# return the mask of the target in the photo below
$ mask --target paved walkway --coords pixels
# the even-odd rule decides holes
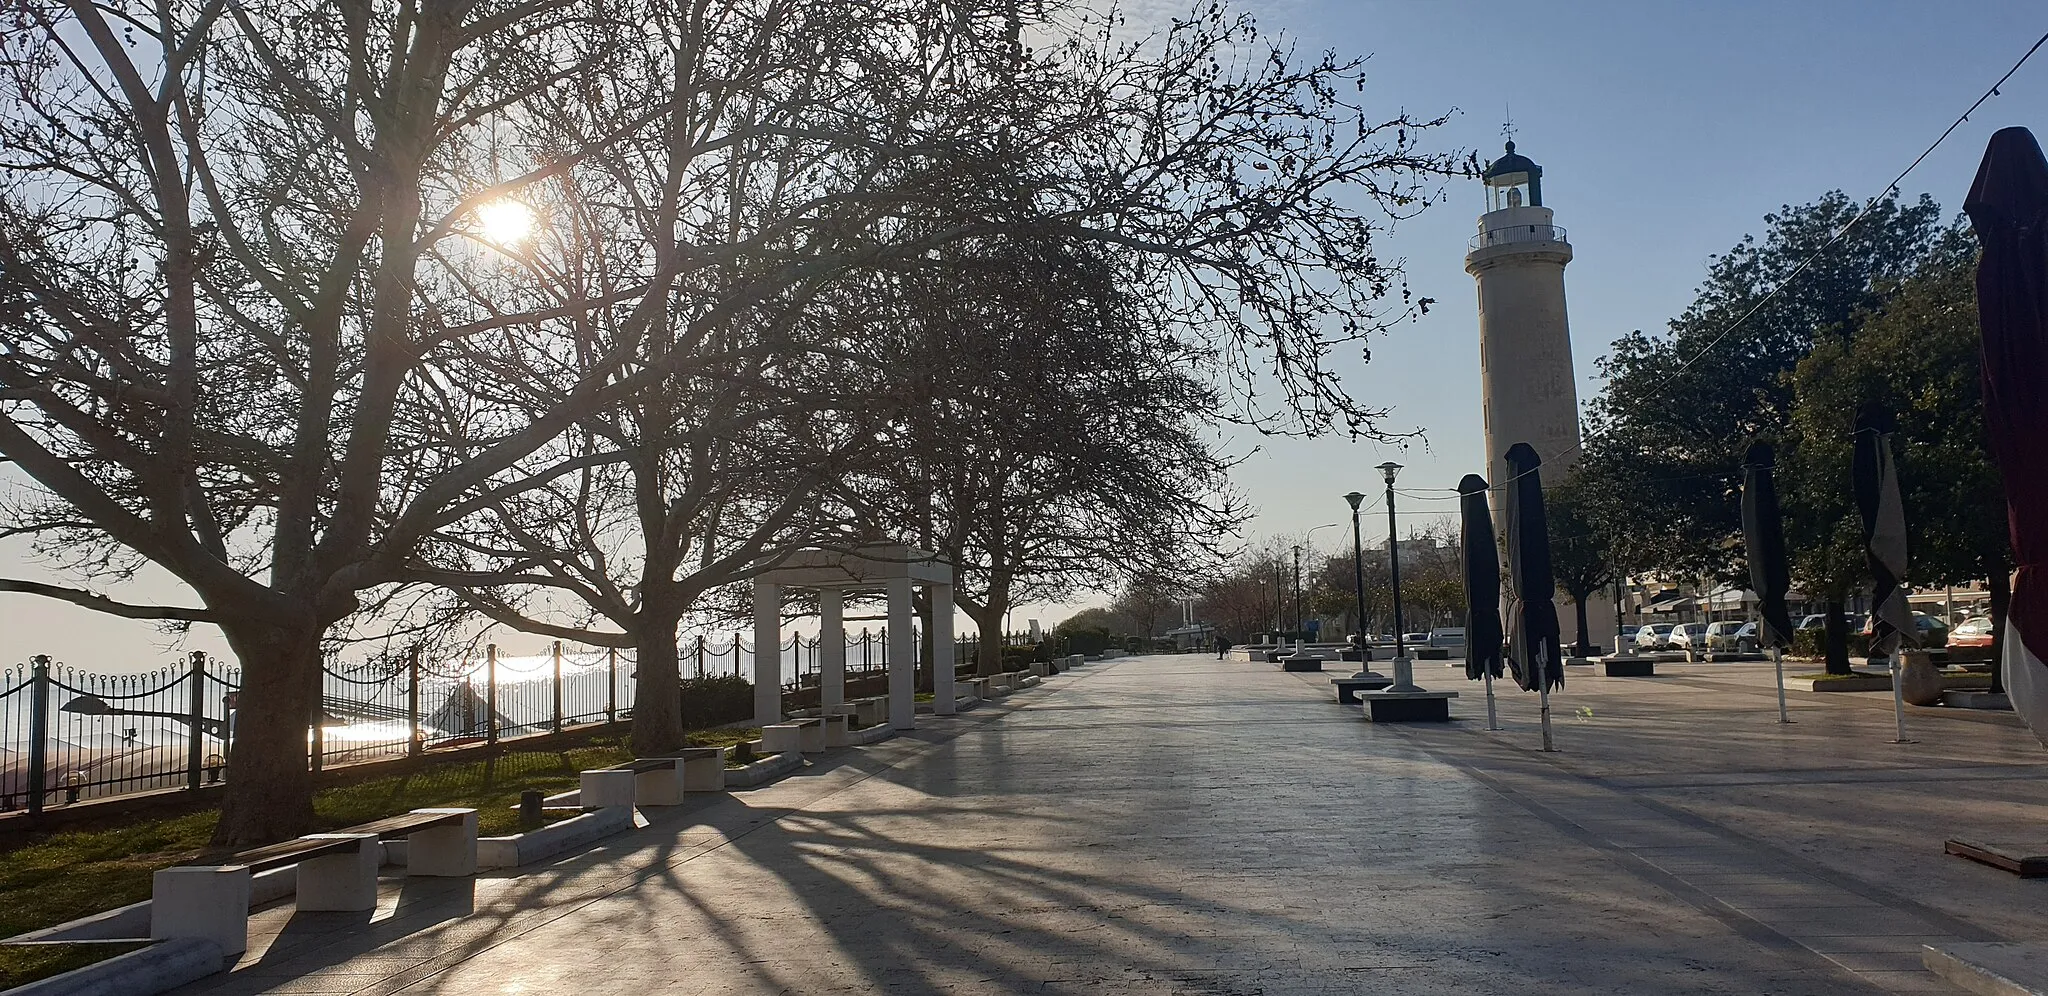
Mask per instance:
[[[1102,662],[886,744],[845,752],[775,785],[656,814],[653,825],[521,876],[417,883],[394,878],[374,915],[296,914],[287,906],[257,916],[258,942],[237,970],[187,993],[1200,993],[1952,993],[1917,965],[1924,938],[2027,939],[2048,936],[2048,882],[2025,882],[1939,853],[1946,835],[2039,839],[2048,756],[2008,715],[1914,713],[1915,744],[1891,745],[1888,695],[1795,695],[1795,726],[1778,726],[1766,666],[1676,666],[1657,679],[1574,677],[1553,701],[1561,754],[1536,753],[1535,697],[1502,688],[1503,733],[1484,732],[1482,699],[1459,671],[1418,664],[1422,683],[1463,691],[1449,726],[1373,726],[1332,701],[1324,676],[1188,655]]]

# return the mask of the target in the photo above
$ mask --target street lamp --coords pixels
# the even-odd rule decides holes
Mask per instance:
[[[1389,527],[1390,578],[1395,631],[1394,684],[1390,690],[1400,692],[1415,690],[1412,680],[1412,664],[1406,652],[1405,641],[1405,623],[1402,610],[1400,583],[1394,485],[1396,476],[1402,465],[1390,461],[1378,466],[1386,483],[1386,497]]]
[[[1390,576],[1392,587],[1392,603],[1395,626],[1396,658],[1405,658],[1405,628],[1401,604],[1394,485],[1396,476],[1402,465],[1390,461],[1378,466],[1385,479],[1389,532]]]
[[[1302,547],[1295,544],[1292,548],[1293,560],[1293,587],[1295,612],[1293,632],[1297,641],[1301,640],[1302,621],[1301,558]]]
[[[1371,672],[1369,665],[1370,656],[1369,643],[1366,637],[1366,616],[1365,597],[1363,588],[1362,539],[1360,520],[1360,508],[1366,496],[1362,493],[1354,491],[1343,496],[1351,508],[1351,520],[1354,536],[1354,565],[1357,619],[1357,630],[1355,641],[1360,653],[1360,669],[1356,677],[1368,676]]]

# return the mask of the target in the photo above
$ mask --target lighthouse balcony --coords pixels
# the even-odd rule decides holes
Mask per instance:
[[[1545,224],[1523,224],[1490,229],[1480,233],[1470,241],[1469,248],[1475,250],[1495,246],[1526,243],[1566,243],[1566,230],[1560,226]]]

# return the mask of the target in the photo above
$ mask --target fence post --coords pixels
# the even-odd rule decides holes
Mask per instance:
[[[47,762],[49,679],[50,658],[46,655],[36,655],[31,659],[29,768],[28,773],[28,810],[31,815],[40,814],[44,807],[44,796],[47,791]]]
[[[617,719],[617,648],[607,648],[608,688],[607,711],[608,722],[615,723]],[[699,668],[701,676],[701,641],[700,644],[700,663]]]
[[[487,645],[486,734],[486,744],[494,751],[498,742],[499,732],[497,722],[498,713],[497,706],[498,691],[497,684],[497,648],[494,643]]]
[[[701,680],[705,677],[705,635],[701,633],[697,638],[696,657],[696,677]]]
[[[741,677],[741,642],[742,634],[736,630],[734,634],[733,649],[735,660],[735,677]]]
[[[416,757],[423,753],[424,737],[421,723],[420,704],[421,648],[414,646],[408,658],[408,676],[409,680],[406,705],[409,734],[408,755]]]
[[[206,654],[202,651],[192,651],[190,655],[191,669],[189,699],[187,713],[188,730],[187,787],[188,791],[197,791],[201,784],[201,770],[204,765],[203,731],[205,714],[204,701],[206,674]]]
[[[563,679],[563,648],[562,641],[557,640],[553,642],[553,693],[554,731],[559,734],[564,728]]]

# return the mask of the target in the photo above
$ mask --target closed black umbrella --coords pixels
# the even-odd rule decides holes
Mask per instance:
[[[2012,549],[2018,569],[2011,593],[2003,644],[2003,676],[2012,706],[2044,743],[2048,743],[2048,624],[2048,163],[2033,135],[2024,128],[2007,128],[1993,134],[1965,204],[1981,245],[1976,285],[1982,338],[1981,379],[1988,446],[2003,475]]]
[[[1752,589],[1758,596],[1762,616],[1759,645],[1783,649],[1791,647],[1793,628],[1786,599],[1790,585],[1789,566],[1783,534],[1781,512],[1774,485],[1774,452],[1769,443],[1759,441],[1751,444],[1744,455],[1744,479],[1742,495],[1742,518],[1745,547]]]
[[[1857,418],[1852,470],[1855,496],[1862,523],[1867,561],[1874,580],[1871,654],[1894,655],[1903,641],[1913,632],[1911,615],[1903,587],[1908,560],[1903,508],[1890,443],[1891,420],[1886,412],[1864,411]]]
[[[1553,601],[1555,589],[1540,472],[1541,459],[1528,443],[1517,443],[1504,454],[1509,478],[1506,500],[1507,555],[1514,601],[1508,621],[1510,647],[1509,662],[1522,689],[1545,691],[1563,685],[1559,622]]]
[[[1503,636],[1500,602],[1499,552],[1487,501],[1487,482],[1479,475],[1469,474],[1460,481],[1465,605],[1466,669],[1468,679],[1477,680],[1486,675],[1497,677],[1502,674],[1502,650]]]

